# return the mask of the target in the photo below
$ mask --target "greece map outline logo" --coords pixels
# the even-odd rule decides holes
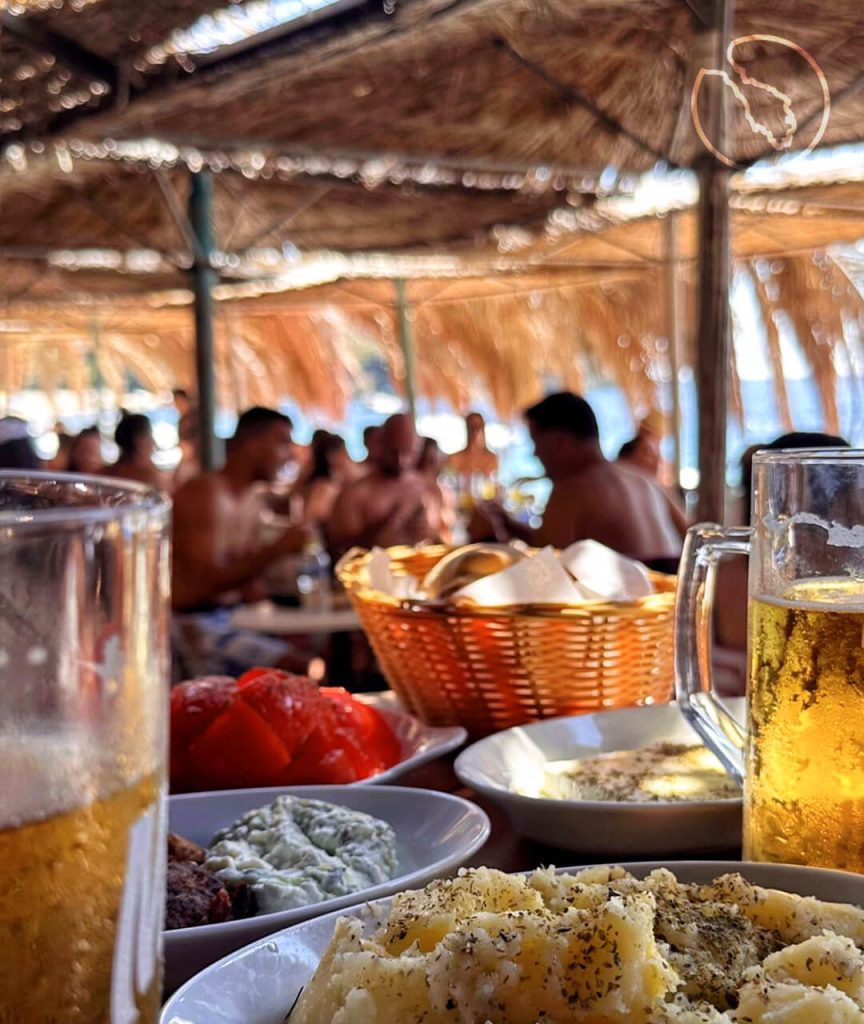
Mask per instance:
[[[825,73],[813,56],[800,45],[785,37],[769,34],[750,34],[734,37],[727,46],[726,57],[730,70],[723,68],[699,68],[691,91],[690,106],[692,119],[698,136],[705,147],[718,160],[732,169],[738,168],[740,164],[721,150],[705,129],[699,110],[699,98],[705,79],[709,77],[721,78],[724,87],[730,90],[752,133],[764,138],[770,148],[777,153],[787,152],[791,149],[800,128],[790,95],[748,73],[743,64],[736,57],[736,50],[749,43],[763,43],[783,47],[797,54],[811,69],[818,84],[822,107],[818,125],[812,139],[794,158],[799,158],[811,152],[821,141],[826,131],[831,112],[831,97]],[[754,116],[750,103],[742,86],[766,93],[782,104],[784,130],[780,136]]]

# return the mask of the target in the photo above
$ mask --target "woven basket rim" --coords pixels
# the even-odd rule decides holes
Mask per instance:
[[[355,587],[357,573],[372,552],[365,549],[355,549],[345,556],[336,567],[337,576],[351,598],[364,605],[396,610],[412,616],[424,615],[429,617],[480,619],[498,618],[511,619],[577,619],[608,615],[628,616],[668,610],[669,605],[674,603],[677,577],[649,570],[649,577],[664,588],[653,594],[627,601],[614,601],[603,599],[585,602],[577,606],[566,604],[518,604],[495,607],[458,605],[445,602],[419,602],[415,599],[399,598],[368,587]],[[435,545],[421,550],[402,546],[385,549],[393,561],[402,561],[419,554],[427,554],[430,558],[439,553],[441,557],[453,548],[444,545]]]

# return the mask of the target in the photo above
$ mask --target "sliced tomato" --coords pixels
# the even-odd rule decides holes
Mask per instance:
[[[189,749],[195,738],[205,732],[233,703],[236,696],[235,681],[228,677],[206,677],[201,679],[184,682],[174,688],[170,696],[170,773],[172,789],[183,790],[191,788],[190,774],[195,772],[195,766],[189,762]]]
[[[256,674],[249,679],[250,673],[241,678],[242,686],[239,691],[239,699],[251,707],[277,734],[291,755],[300,747],[312,731],[321,713],[323,699],[314,683],[305,678],[273,670],[268,671],[256,670]]]
[[[343,729],[350,728],[359,739],[367,759],[372,763],[368,774],[372,774],[385,770],[398,762],[401,757],[401,744],[384,716],[376,708],[355,699],[349,692],[342,688],[321,688],[321,694],[329,700],[339,711],[340,724]]]
[[[190,767],[194,783],[199,788],[233,788],[260,787],[279,784],[291,762],[291,755],[275,731],[250,707],[238,700],[230,709],[217,719],[205,733],[194,740],[188,750],[187,763]]]
[[[296,754],[287,772],[286,784],[349,784],[367,776],[363,772],[365,765],[359,764],[341,738],[335,735],[333,728],[316,728]]]

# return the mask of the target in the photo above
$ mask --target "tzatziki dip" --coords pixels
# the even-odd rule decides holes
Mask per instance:
[[[269,805],[246,813],[230,826],[217,833],[207,852],[205,867],[227,882],[246,882],[254,892],[259,914],[284,911],[359,892],[392,879],[397,867],[395,832],[388,823],[361,812],[321,801],[283,795]]]

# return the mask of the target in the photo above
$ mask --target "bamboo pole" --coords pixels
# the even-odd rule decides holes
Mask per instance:
[[[699,416],[699,467],[700,477],[697,507],[697,520],[722,523],[725,517],[726,475],[726,441],[731,317],[729,298],[731,270],[729,202],[730,194],[730,170],[711,153],[705,152],[698,165],[700,188],[698,215],[699,258],[697,334],[695,377]],[[710,21],[698,34],[697,43],[706,58],[705,68],[723,68],[731,18],[731,0],[715,0]],[[709,135],[722,153],[726,134],[725,90],[715,78],[714,88],[708,91],[709,116],[705,120],[709,127]]]
[[[680,363],[681,308],[678,266],[677,214],[672,213],[667,216],[665,224],[665,248],[667,264],[666,281],[666,300],[667,336],[671,376],[672,418],[672,431],[674,442],[673,462],[676,488],[681,486],[682,453],[681,448],[681,411],[679,373]]]
[[[406,282],[404,278],[395,278],[394,283],[398,324],[399,340],[404,362],[405,383],[406,397],[412,418],[416,421],[417,412],[416,369],[416,352],[414,344],[407,293]]]
[[[212,179],[209,172],[202,171],[192,174],[192,186],[189,201],[189,221],[197,242],[193,256],[194,261],[191,273],[194,301],[196,373],[197,382],[198,438],[200,464],[204,471],[215,469],[220,460],[215,429],[216,396],[215,383],[214,307],[213,290],[217,277],[212,266],[213,238],[212,233]]]

